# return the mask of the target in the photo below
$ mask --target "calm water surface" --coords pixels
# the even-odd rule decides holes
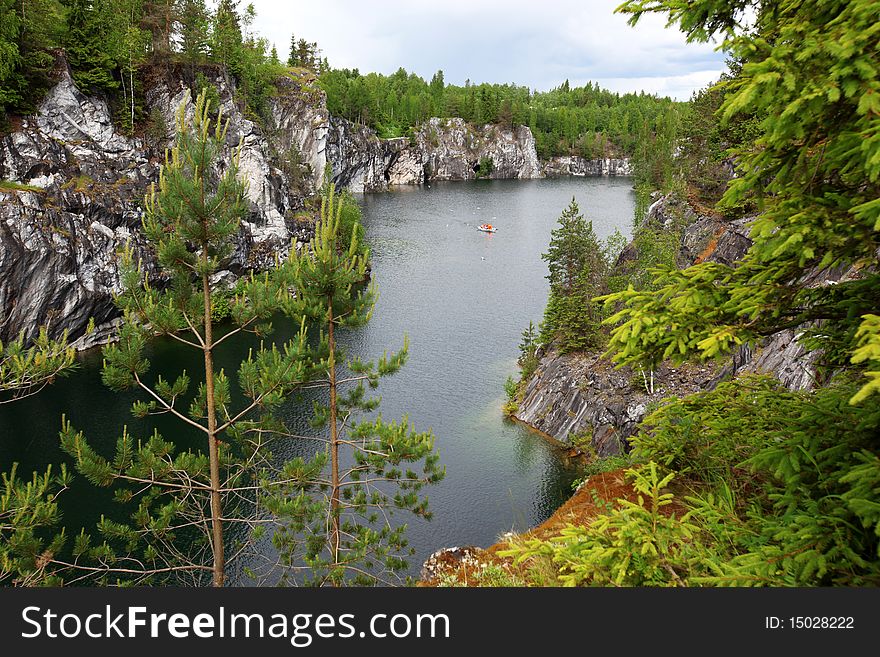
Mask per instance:
[[[380,294],[371,324],[343,336],[351,351],[370,359],[400,347],[405,333],[410,339],[410,360],[399,374],[385,379],[380,387],[382,415],[389,420],[406,414],[418,430],[433,429],[447,474],[443,482],[428,489],[434,520],[410,522],[409,537],[418,554],[412,559],[414,573],[430,552],[445,546],[492,543],[504,531],[522,529],[545,520],[568,496],[576,472],[553,446],[524,428],[502,419],[503,381],[516,370],[519,336],[530,321],[539,322],[547,296],[546,267],[541,258],[561,210],[575,197],[601,239],[618,228],[628,235],[634,203],[630,179],[571,178],[554,180],[436,183],[428,187],[402,188],[392,193],[361,196],[367,239],[373,254],[373,274]],[[79,371],[31,398],[0,408],[0,469],[5,470],[17,460],[23,473],[65,460],[56,445],[62,412],[97,445],[110,449],[124,424],[141,437],[157,427],[164,436],[185,444],[193,439],[173,423],[160,419],[134,420],[128,412],[134,396],[111,393],[100,381],[100,353],[84,355]],[[66,524],[75,531],[84,524],[90,527],[101,513],[115,513],[109,494],[77,478],[73,489],[62,498]],[[150,348],[155,371],[198,370],[201,354],[184,352],[172,341],[156,341]],[[233,372],[252,342],[245,337],[219,357],[219,366]],[[293,424],[304,423],[311,406],[293,400],[284,413]],[[479,233],[475,226],[487,221],[499,227],[496,234]],[[289,335],[282,327],[278,337]]]

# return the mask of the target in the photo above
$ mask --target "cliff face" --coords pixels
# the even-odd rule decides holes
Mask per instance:
[[[528,179],[542,177],[541,168],[536,154],[534,137],[527,126],[519,126],[511,130],[504,130],[492,124],[476,128],[457,118],[444,120],[432,118],[417,131],[409,156],[421,164],[424,180],[468,180],[476,178],[481,161],[491,160],[491,170],[486,177],[494,179],[508,179],[513,178]]]
[[[689,365],[673,368],[664,365],[654,372],[653,393],[642,372],[624,368],[617,370],[595,353],[561,355],[553,351],[543,354],[538,368],[525,387],[516,417],[536,429],[565,443],[572,443],[572,437],[590,435],[592,446],[600,456],[618,452],[624,444],[624,439],[633,434],[646,413],[647,405],[669,396],[682,396],[714,387],[722,379],[742,373],[762,373],[774,376],[790,389],[809,389],[816,384],[815,367],[818,353],[809,354],[797,341],[798,330],[785,330],[771,336],[755,348],[742,347],[727,362],[717,366]],[[752,243],[747,234],[750,217],[732,221],[697,213],[685,202],[670,196],[657,199],[649,208],[646,221],[671,230],[676,225],[686,224],[679,247],[678,258],[680,267],[707,260],[732,265],[742,258]],[[827,285],[859,274],[854,270],[812,272],[808,284]],[[634,256],[631,243],[621,255],[617,266],[623,266]]]
[[[191,116],[194,110],[189,91],[181,82],[156,84],[146,95],[147,110],[153,118],[151,137],[127,137],[115,129],[106,101],[81,94],[64,67],[58,82],[42,102],[36,115],[23,120],[19,129],[0,140],[0,178],[30,186],[29,190],[0,191],[0,307],[5,312],[0,327],[0,340],[22,332],[31,337],[40,325],[48,324],[55,335],[68,328],[73,339],[81,337],[90,317],[94,317],[100,331],[77,344],[84,348],[107,333],[116,314],[110,297],[121,288],[116,254],[128,245],[150,270],[152,262],[139,233],[144,193],[158,177],[161,155],[173,138],[179,107]],[[217,78],[221,104],[230,125],[220,167],[228,164],[233,149],[241,142],[241,176],[248,181],[249,212],[236,239],[236,247],[221,278],[228,280],[244,271],[266,267],[278,252],[286,252],[298,230],[287,218],[302,202],[291,194],[288,176],[275,165],[277,150],[261,129],[235,108],[227,81]]]
[[[0,138],[0,182],[0,217],[0,340],[7,340],[21,332],[31,338],[42,324],[56,337],[66,328],[78,347],[87,348],[113,335],[117,313],[111,296],[121,288],[116,254],[128,245],[150,273],[151,257],[139,233],[144,193],[157,180],[164,151],[173,141],[179,107],[191,118],[193,111],[192,93],[180,76],[146,80],[145,111],[150,118],[143,135],[131,137],[117,129],[106,101],[79,92],[64,62],[59,62],[58,80],[33,116],[23,118],[12,133]],[[380,140],[372,130],[329,115],[324,94],[311,79],[292,76],[276,80],[277,93],[270,99],[265,126],[252,121],[233,103],[234,87],[221,70],[211,74],[229,129],[220,167],[227,165],[233,149],[241,143],[240,176],[247,181],[250,210],[237,236],[235,250],[217,279],[229,285],[245,271],[262,269],[311,237],[309,226],[296,224],[295,217],[307,198],[318,190],[327,164],[336,185],[357,192],[384,191],[395,185],[421,184],[433,180],[468,180],[476,178],[481,161],[492,160],[490,178],[535,178],[543,176],[532,133],[524,125],[508,131],[492,125],[473,128],[460,119],[431,119],[410,138]],[[608,172],[609,164],[596,167],[572,165],[571,172]],[[94,318],[99,330],[84,337],[89,318]]]
[[[609,158],[587,159],[576,156],[558,156],[550,159],[543,165],[543,174],[548,177],[575,176],[629,176],[633,174],[630,158]]]
[[[624,449],[626,439],[633,434],[646,414],[649,405],[669,396],[683,396],[703,389],[713,381],[716,375],[716,367],[686,365],[676,368],[663,366],[652,373],[630,368],[616,369],[598,354],[561,354],[551,351],[542,356],[539,367],[526,385],[515,417],[564,444],[589,442],[599,457],[620,453]]]

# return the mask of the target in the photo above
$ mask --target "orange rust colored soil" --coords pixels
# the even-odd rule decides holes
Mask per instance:
[[[726,230],[723,226],[715,231],[713,238],[710,241],[705,249],[698,255],[694,261],[694,264],[699,264],[703,262],[713,254],[720,238],[726,231]]]
[[[556,535],[568,524],[587,526],[598,516],[618,506],[618,500],[623,499],[636,502],[638,495],[625,475],[626,467],[609,472],[591,476],[584,485],[547,520],[525,533],[523,537],[546,539]],[[515,575],[519,569],[513,565],[510,559],[499,556],[499,552],[508,547],[507,542],[501,541],[483,550],[478,548],[470,549],[466,559],[460,559],[450,553],[439,554],[435,562],[443,572],[444,577],[453,578],[465,586],[477,580],[478,570],[490,564]],[[682,512],[682,508],[675,503],[661,508],[664,515]],[[438,577],[427,581],[419,582],[419,586],[438,586]]]
[[[566,503],[559,507],[553,515],[539,525],[521,535],[525,538],[547,539],[558,534],[567,525],[589,526],[597,517],[618,506],[621,499],[637,502],[638,494],[626,477],[626,468],[591,476]],[[514,576],[522,572],[521,568],[513,565],[512,560],[497,554],[508,547],[508,543],[502,540],[486,548],[462,548],[459,553],[443,552],[432,558],[437,571],[445,579],[455,579],[461,586],[479,585],[479,571],[489,566],[494,566]],[[685,511],[681,505],[674,502],[661,508],[663,515],[681,514]],[[418,586],[438,586],[440,577],[433,577],[429,580],[419,582]]]

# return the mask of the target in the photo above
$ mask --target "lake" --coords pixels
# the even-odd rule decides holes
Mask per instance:
[[[601,239],[618,229],[628,236],[635,202],[630,178],[566,178],[549,180],[452,182],[398,189],[390,193],[359,195],[379,299],[370,325],[344,334],[342,339],[351,351],[369,360],[400,347],[405,333],[410,339],[410,360],[400,373],[383,379],[381,413],[387,420],[407,415],[418,430],[433,429],[447,476],[440,484],[427,488],[434,520],[410,522],[409,539],[416,551],[411,570],[415,574],[428,554],[442,547],[491,544],[505,531],[521,530],[545,520],[569,495],[577,472],[556,447],[524,427],[503,419],[504,380],[516,372],[517,345],[530,320],[539,323],[547,295],[546,266],[541,257],[561,212],[574,197]],[[0,471],[19,461],[22,474],[65,460],[57,445],[62,412],[96,445],[111,448],[124,424],[143,437],[156,425],[165,437],[186,442],[192,439],[165,419],[136,420],[128,414],[134,396],[111,393],[100,381],[101,354],[95,352],[83,355],[79,370],[33,397],[0,407]],[[92,526],[101,512],[113,513],[110,495],[79,478],[61,500],[68,531]],[[185,353],[171,340],[158,340],[149,348],[156,372],[165,365],[197,371],[201,353]],[[233,370],[252,342],[244,338],[218,357],[218,366]],[[305,419],[311,408],[292,402],[285,412],[290,420]],[[475,230],[484,221],[499,228],[493,235]]]

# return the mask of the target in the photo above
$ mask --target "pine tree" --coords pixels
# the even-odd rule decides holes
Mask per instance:
[[[0,0],[0,113],[5,112],[5,107],[14,103],[18,100],[19,96],[13,84],[14,75],[20,63],[20,55],[18,45],[18,38],[20,26],[20,21],[15,6],[15,0]]]
[[[171,52],[171,43],[176,15],[175,8],[175,0],[143,0],[143,6],[141,18],[141,27],[151,34],[151,47],[154,54],[165,54]]]
[[[296,37],[292,33],[289,48],[289,55],[287,61],[287,65],[291,67],[296,67],[301,66],[301,64],[298,56],[297,41]]]
[[[297,43],[296,50],[297,54],[296,57],[301,67],[310,68],[312,67],[312,60],[310,52],[310,45],[306,40],[301,38]]]
[[[209,31],[210,23],[209,14],[205,4],[205,0],[178,0],[176,13],[180,38],[180,49],[185,58],[192,64],[198,63],[208,54],[210,39]]]
[[[97,11],[92,0],[69,0],[69,8],[67,18],[67,36],[66,45],[67,57],[77,86],[84,91],[104,90],[109,91],[117,88],[118,84],[112,73],[115,64],[107,46],[109,34],[107,16]]]
[[[69,486],[71,479],[63,463],[58,469],[50,466],[41,474],[34,472],[29,480],[18,477],[18,464],[13,464],[11,471],[0,474],[0,581],[0,585],[10,584],[28,586],[57,584],[59,580],[53,573],[52,558],[64,548],[66,538],[62,528],[59,532],[60,512],[57,499]],[[50,340],[45,326],[31,345],[27,344],[22,336],[6,344],[0,344],[0,404],[9,403],[37,393],[57,378],[65,375],[76,367],[74,351],[67,343],[66,333],[58,340]]]
[[[601,307],[592,299],[603,292],[607,267],[603,255],[603,250],[590,222],[586,221],[573,197],[570,204],[563,212],[559,219],[559,226],[552,231],[550,245],[542,257],[548,264],[550,288],[550,293],[541,328],[541,343],[548,344],[556,340],[561,351],[565,352],[585,349],[599,345],[602,339],[599,327],[602,318]]]
[[[306,580],[316,584],[369,584],[389,581],[386,576],[406,567],[405,525],[393,525],[389,519],[394,509],[406,510],[429,519],[427,500],[418,494],[422,487],[443,478],[431,432],[416,432],[405,418],[400,422],[386,422],[380,417],[356,421],[357,414],[376,410],[380,400],[366,396],[367,387],[376,388],[380,378],[397,372],[407,359],[407,340],[399,352],[383,355],[376,363],[348,356],[338,343],[337,331],[362,326],[370,319],[375,301],[374,286],[363,287],[369,255],[360,243],[360,229],[350,230],[345,242],[342,229],[346,197],[336,197],[334,186],[327,181],[322,201],[321,215],[310,250],[291,251],[288,282],[298,290],[296,300],[288,312],[294,317],[304,317],[319,331],[311,353],[313,375],[308,385],[326,390],[326,397],[315,405],[314,425],[326,427],[329,476],[306,478],[288,477],[294,484],[266,498],[263,504],[286,524],[274,537],[289,570],[307,569]],[[421,463],[420,473],[407,464]]]
[[[211,51],[213,58],[220,63],[225,64],[234,75],[240,76],[243,68],[243,40],[240,17],[237,10],[238,0],[220,0],[213,16]]]
[[[136,417],[166,413],[203,436],[205,449],[181,452],[155,432],[148,440],[137,441],[125,430],[119,439],[115,456],[110,460],[94,450],[69,422],[62,422],[61,447],[75,459],[77,469],[96,485],[115,486],[121,501],[139,500],[130,525],[104,520],[98,525],[105,543],[90,547],[90,538],[83,537],[78,555],[99,563],[92,571],[98,577],[124,576],[139,583],[157,577],[190,575],[193,583],[203,583],[203,574],[210,573],[213,586],[223,586],[227,570],[225,525],[260,523],[254,508],[260,483],[273,479],[265,444],[269,428],[276,425],[271,413],[306,376],[304,330],[281,348],[262,344],[241,363],[237,378],[243,404],[232,399],[230,376],[214,368],[215,352],[232,336],[247,330],[264,336],[272,329],[268,319],[291,297],[285,282],[271,274],[241,279],[235,291],[222,299],[234,327],[219,335],[214,318],[222,298],[211,290],[210,279],[233,249],[233,239],[247,210],[244,184],[238,178],[238,154],[233,152],[229,165],[220,171],[216,163],[226,138],[222,116],[212,126],[205,92],[196,101],[193,128],[184,126],[185,105],[181,105],[176,146],[168,155],[158,183],[147,196],[143,232],[155,251],[158,268],[170,281],[161,291],[150,286],[143,273],[126,255],[123,279],[125,292],[116,299],[125,316],[118,343],[105,347],[103,381],[114,390],[134,389],[144,397],[131,407]],[[150,363],[144,352],[152,333],[164,334],[203,355],[204,367],[187,410],[185,404],[193,379],[186,371],[149,377]],[[233,554],[241,556],[250,539],[244,539]]]
[[[0,399],[1,404],[35,394],[60,376],[64,376],[76,367],[75,352],[68,344],[66,330],[59,339],[50,339],[47,328],[43,327],[34,341],[29,344],[21,334],[17,339],[5,344],[0,340]]]
[[[880,34],[876,29],[876,3],[865,0],[755,5],[755,28],[740,29],[734,8],[711,0],[662,0],[650,3],[632,0],[619,9],[632,15],[631,24],[650,11],[664,12],[693,40],[723,37],[723,47],[743,68],[722,86],[726,94],[718,112],[723,125],[742,118],[759,117],[759,139],[737,150],[738,172],[719,204],[724,210],[754,203],[760,213],[751,228],[752,246],[737,267],[704,262],[680,271],[666,270],[654,292],[625,291],[607,298],[609,306],[624,306],[611,320],[618,326],[613,333],[610,350],[620,362],[720,356],[786,328],[801,328],[801,340],[809,350],[822,349],[824,362],[835,367],[871,365],[864,392],[880,391],[880,351],[862,350],[877,340],[876,310],[880,296],[880,274],[868,263],[876,263],[880,212],[880,138],[877,128],[880,99],[878,92]],[[858,275],[834,285],[814,286],[830,269],[859,269]]]

